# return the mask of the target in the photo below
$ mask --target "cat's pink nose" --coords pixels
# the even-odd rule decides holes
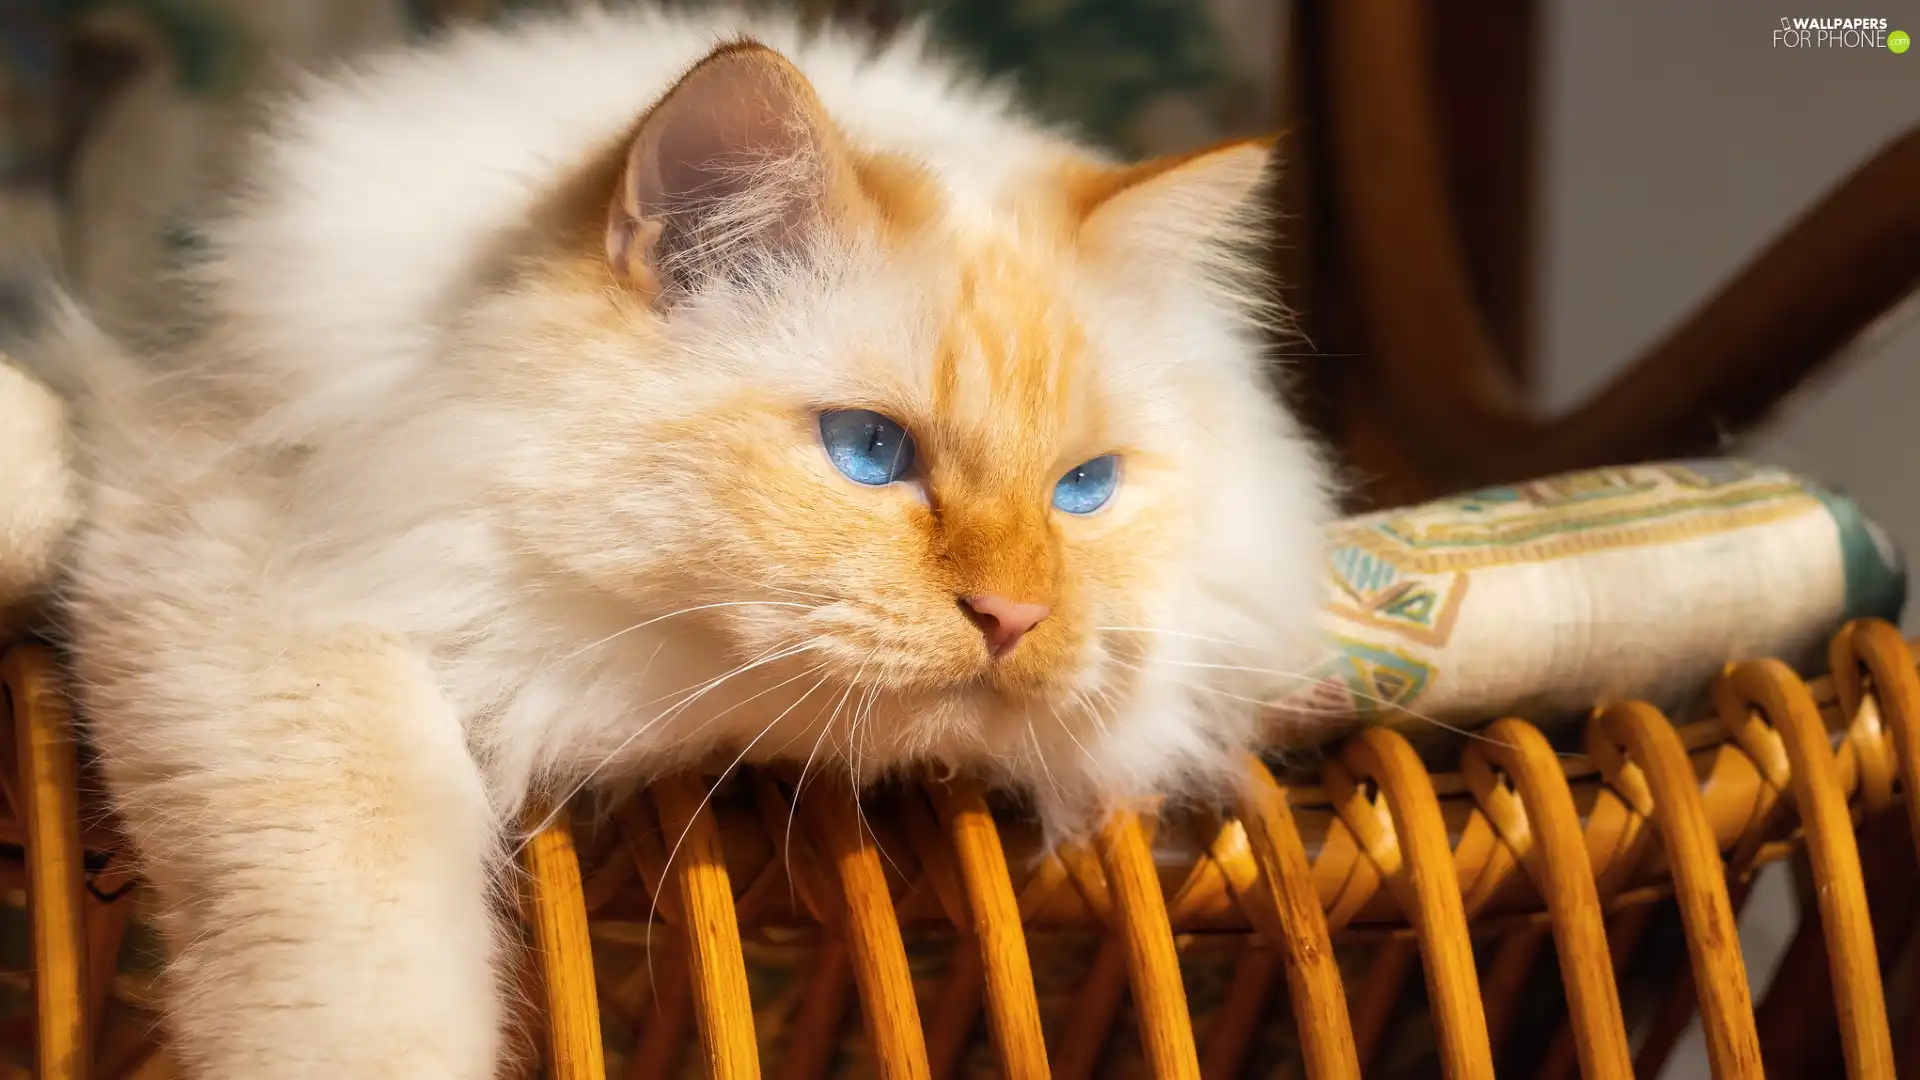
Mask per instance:
[[[989,653],[995,660],[1003,657],[1014,649],[1022,637],[1050,615],[1050,607],[1043,604],[1016,602],[993,594],[960,597],[960,604],[982,633]]]

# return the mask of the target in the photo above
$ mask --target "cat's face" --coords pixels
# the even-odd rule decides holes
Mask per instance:
[[[965,254],[931,245],[882,255],[867,273],[898,275],[893,284],[870,278],[794,304],[791,335],[763,336],[744,323],[728,332],[732,374],[690,381],[686,413],[651,429],[673,457],[648,463],[684,478],[678,519],[703,521],[700,549],[680,572],[704,580],[688,592],[699,598],[760,597],[776,603],[721,614],[751,649],[806,642],[816,657],[848,675],[895,686],[930,689],[982,686],[1014,696],[1093,688],[1101,626],[1140,626],[1142,606],[1179,550],[1194,510],[1169,462],[1180,455],[1181,418],[1166,403],[1115,382],[1125,375],[1061,285],[1073,277],[1053,253],[1022,254],[997,245]]]
[[[1298,630],[1312,568],[1273,573],[1257,550],[1263,529],[1285,547],[1315,529],[1323,507],[1309,460],[1259,385],[1241,330],[1203,268],[1265,169],[1267,148],[1246,143],[1184,160],[1116,170],[1066,155],[1034,164],[1015,189],[969,206],[917,164],[847,150],[793,71],[769,52],[738,49],[707,61],[641,125],[617,183],[603,245],[541,261],[497,304],[485,326],[503,356],[487,376],[514,406],[518,449],[502,486],[525,543],[542,558],[649,616],[717,638],[734,665],[759,660],[792,681],[761,704],[789,710],[805,690],[816,698],[796,714],[829,724],[835,699],[902,703],[977,752],[1002,739],[1087,743],[1130,705],[1180,711],[1192,693],[1140,693],[1156,662],[1217,634],[1257,651]],[[899,730],[877,758],[944,749],[928,732]],[[1208,673],[1189,669],[1171,681],[1197,687]]]

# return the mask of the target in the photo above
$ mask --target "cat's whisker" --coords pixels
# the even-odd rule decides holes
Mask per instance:
[[[569,791],[565,798],[558,800],[538,826],[529,832],[511,852],[516,857],[535,836],[553,823],[571,801],[589,786],[606,767],[616,760],[639,738],[658,724],[681,712],[726,681],[756,668],[808,651],[816,646],[810,641],[782,652],[743,664],[723,675],[709,681],[690,697],[669,707],[631,732]]]
[[[783,844],[790,887],[790,902],[792,885],[791,856],[791,836],[798,804],[814,761],[838,714],[837,705],[833,715],[822,725],[799,776],[789,803],[789,812]],[[854,681],[863,673],[867,664],[879,651],[877,647],[868,653],[857,670]],[[854,684],[850,680],[849,689]]]
[[[1263,647],[1221,638],[1161,628],[1126,626],[1098,626],[1095,631],[1153,634],[1226,646],[1258,653],[1272,654],[1274,650]]]
[[[867,665],[878,650],[874,650],[864,659],[836,702],[834,710],[827,723],[827,727],[830,731],[838,722],[845,705],[858,685]],[[853,785],[857,788],[860,780],[852,756],[851,729],[847,733],[847,740],[842,755],[852,776]]]
[[[703,721],[684,736],[689,740],[703,732],[713,724],[741,708],[762,697],[779,689],[828,667],[829,662],[823,662],[757,692],[729,706]],[[805,646],[788,652],[785,656],[772,659],[784,659],[805,651]],[[823,681],[831,675],[823,677]]]
[[[787,860],[787,870],[791,889],[792,878],[791,863],[791,839],[798,803],[814,762],[827,736],[829,729],[827,725],[822,724],[807,757],[804,761],[789,802],[789,813],[784,834],[783,845]],[[816,711],[815,718],[818,722],[820,713]]]
[[[1344,691],[1359,699],[1408,716],[1459,736],[1486,744],[1511,748],[1509,744],[1480,732],[1441,720],[1396,702],[1344,686]],[[1317,685],[1327,681],[1322,677],[1258,667],[1167,660],[1159,662],[1169,666],[1251,673]],[[1202,684],[1173,680],[1179,685],[1254,704],[1271,711],[1335,717],[1345,715],[1337,710],[1312,711],[1305,707],[1297,707],[1249,698]],[[1567,759],[1580,758],[1584,755],[1555,750],[1557,756]]]
[[[700,693],[707,688],[707,683],[700,683],[693,686],[681,688],[658,695],[651,699],[635,703],[634,708],[647,708],[670,700]],[[742,665],[752,664],[774,653],[793,647],[795,643],[790,639],[784,638],[744,661]],[[651,668],[652,658],[642,672],[637,681],[643,681],[647,670]],[[667,643],[663,641],[655,649],[655,658]],[[730,677],[731,673],[720,678]]]
[[[852,748],[858,755],[857,759],[861,764],[856,766],[855,773],[860,776],[866,756],[866,748],[859,738],[865,730],[866,711],[875,684],[869,684],[861,688],[859,696],[855,700],[849,720],[849,737]]]
[[[864,778],[861,772],[861,756],[857,745],[858,725],[858,707],[849,718],[847,759],[852,782],[850,786],[855,809],[857,826],[871,839],[874,848],[896,873],[904,876],[904,872],[884,849],[865,814],[860,795]],[[848,688],[857,685],[868,664],[880,652],[876,647],[863,661]],[[841,705],[848,699],[843,694]],[[840,710],[836,705],[836,720]]]
[[[676,617],[705,610],[751,606],[773,606],[799,608],[810,611],[814,606],[787,601],[773,601],[745,600],[707,603],[687,607],[643,620],[576,649],[562,656],[558,662],[565,663],[585,653],[601,647],[625,635]]]
[[[1220,697],[1261,707],[1267,707],[1270,703],[1261,699],[1234,693],[1202,683],[1176,679],[1169,679],[1168,681],[1183,688],[1204,691]],[[1148,669],[1136,665],[1122,664],[1136,671],[1145,673]]]
[[[1047,762],[1047,756],[1039,741],[1034,728],[1030,724],[1025,726],[1029,741],[1033,748],[1036,762],[1054,794],[1055,798],[1064,801],[1063,790]]]
[[[1081,697],[1086,703],[1085,707],[1089,717],[1103,736],[1109,734],[1103,713],[1114,708],[1115,704],[1110,688],[1102,686],[1095,689],[1099,696],[1098,702],[1084,690],[1079,692]]]
[[[706,793],[683,828],[663,863],[662,876],[662,889],[670,878],[671,866],[699,816],[706,809],[715,793],[758,743],[796,708],[824,684],[829,676],[824,675],[764,726],[758,734],[746,744],[731,762],[725,767]],[[660,890],[656,890],[651,902],[647,920],[646,947],[648,954],[651,983],[651,934],[658,908]],[[782,684],[783,685],[828,667],[825,662]]]
[[[758,580],[724,568],[718,568],[722,574],[734,580],[755,588],[761,588],[785,594],[833,602],[844,602],[846,597],[783,586]]]
[[[744,661],[740,665],[726,673],[690,687],[685,687],[659,695],[649,700],[637,703],[635,707],[644,708],[677,698],[682,699],[674,702],[668,709],[678,709],[713,688],[717,683],[731,678],[764,662],[774,662],[792,655],[791,649],[802,651],[812,643],[802,644],[789,638],[783,638]],[[775,652],[784,655],[774,656]]]
[[[1103,706],[1108,710],[1117,710],[1118,706],[1114,689],[1103,685],[1099,691]],[[1108,735],[1109,731],[1103,719],[1100,723],[1100,729],[1103,736]]]
[[[1232,700],[1264,708],[1275,708],[1270,700],[1237,694],[1204,683],[1168,678],[1168,682],[1179,687],[1201,691]],[[1335,718],[1352,716],[1352,711],[1333,707],[1322,707],[1290,704],[1284,707],[1287,712],[1303,715]],[[1132,664],[1121,665],[1143,673],[1148,669]],[[1401,709],[1421,719],[1428,719],[1410,711]]]
[[[1048,704],[1049,712],[1056,723],[1086,758],[1097,770],[1099,766],[1099,762],[1072,730],[1072,728],[1060,714],[1057,705],[1050,701]]]
[[[871,840],[875,849],[898,874],[902,871],[880,844],[878,838],[865,814],[861,798],[861,792],[866,778],[863,773],[864,755],[858,742],[860,730],[857,704],[855,710],[848,714],[845,757],[851,780],[850,789],[856,815],[856,827]],[[838,719],[840,708],[836,707],[835,719]],[[841,707],[846,704],[847,698],[842,698]]]

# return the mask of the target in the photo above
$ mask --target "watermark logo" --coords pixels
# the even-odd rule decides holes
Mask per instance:
[[[1911,42],[1907,32],[1890,28],[1888,19],[1881,18],[1782,17],[1772,33],[1772,46],[1777,49],[1884,49],[1897,55],[1907,52]]]

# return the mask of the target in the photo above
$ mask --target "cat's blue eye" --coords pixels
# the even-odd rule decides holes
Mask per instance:
[[[870,410],[850,409],[824,412],[820,418],[820,432],[823,445],[836,468],[849,479],[867,486],[881,486],[897,481],[910,470],[914,460],[915,446],[912,436],[893,420]]]
[[[1059,479],[1053,492],[1053,503],[1056,508],[1071,514],[1082,515],[1091,513],[1107,503],[1116,488],[1118,476],[1118,459],[1112,455],[1104,455],[1090,460],[1070,470]]]

